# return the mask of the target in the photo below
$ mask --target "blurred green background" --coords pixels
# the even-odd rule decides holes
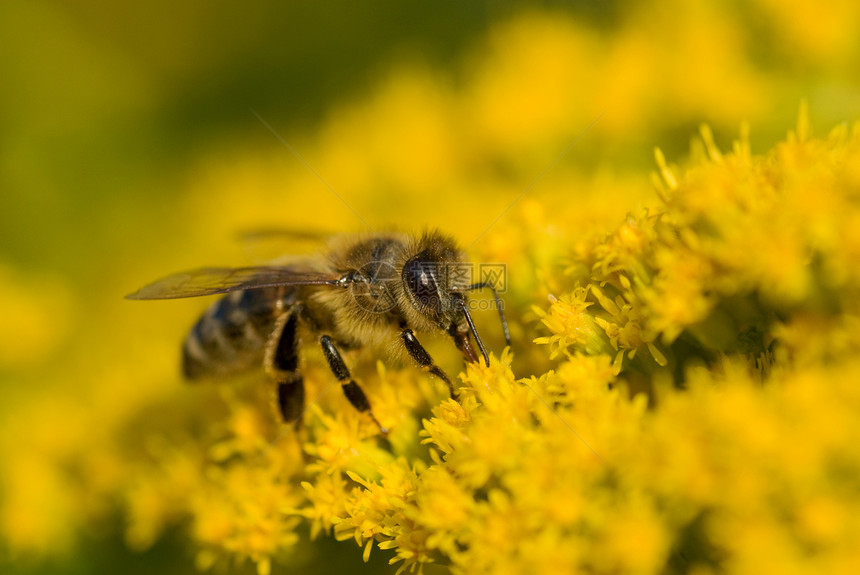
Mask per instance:
[[[293,158],[250,112],[252,108],[286,134],[311,132],[334,103],[346,101],[368,89],[394,59],[407,52],[445,67],[476,34],[487,28],[493,8],[469,3],[334,2],[330,3],[262,2],[240,7],[231,2],[152,2],[143,7],[122,2],[64,2],[4,3],[0,10],[0,71],[4,86],[0,99],[2,215],[0,242],[6,263],[29,270],[54,269],[83,289],[99,279],[98,263],[121,257],[121,245],[169,226],[172,199],[182,193],[189,166],[226,142],[278,149],[289,163]]]
[[[193,553],[168,535],[144,553],[125,551],[115,484],[93,486],[94,502],[75,499],[81,490],[68,488],[67,465],[103,448],[134,407],[172,387],[177,340],[200,306],[180,304],[144,309],[123,301],[121,296],[163,273],[206,264],[248,262],[234,233],[273,226],[331,231],[361,231],[365,227],[338,196],[374,228],[443,227],[468,245],[555,161],[559,161],[528,196],[554,214],[556,226],[590,225],[587,207],[600,200],[588,182],[628,182],[600,216],[614,221],[649,200],[654,145],[679,162],[701,123],[712,125],[719,145],[727,148],[744,121],[750,123],[753,152],[768,148],[794,124],[800,99],[808,98],[815,131],[860,118],[860,10],[854,1],[761,0],[652,3],[634,0],[548,2],[366,1],[237,3],[216,1],[126,3],[66,1],[0,3],[0,367],[4,453],[15,452],[4,463],[0,568],[4,571],[93,573],[115,568],[177,572],[191,570]],[[331,563],[332,543],[320,543],[304,564]],[[319,178],[282,144],[281,137],[300,153]],[[367,569],[376,572],[385,561],[378,553]],[[357,548],[347,563],[361,564]]]

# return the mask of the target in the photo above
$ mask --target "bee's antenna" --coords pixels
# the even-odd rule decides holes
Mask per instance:
[[[466,288],[466,291],[471,291],[484,288],[489,288],[492,292],[494,297],[501,321],[507,346],[511,346],[511,340],[506,319],[501,301],[499,297],[496,289],[492,284],[485,282],[473,284]],[[467,318],[471,326],[471,319],[469,318],[467,312]],[[476,335],[476,340],[478,339]]]
[[[488,368],[490,364],[488,354],[479,336],[476,328],[468,309],[464,298],[461,295],[458,299],[459,304],[463,310],[471,332],[482,355]]]

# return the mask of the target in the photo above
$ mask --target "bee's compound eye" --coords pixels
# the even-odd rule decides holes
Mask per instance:
[[[421,307],[421,311],[438,315],[442,313],[441,293],[436,279],[438,270],[435,264],[426,260],[426,253],[423,252],[407,261],[403,268],[402,275],[404,284],[412,295],[415,303]]]

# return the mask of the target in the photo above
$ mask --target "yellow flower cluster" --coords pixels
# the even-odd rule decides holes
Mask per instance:
[[[860,137],[840,127],[826,140],[808,139],[802,118],[799,130],[765,157],[752,157],[743,139],[730,154],[720,154],[704,131],[704,156],[688,171],[671,170],[658,153],[665,207],[639,217],[631,217],[611,236],[597,238],[568,271],[583,285],[555,300],[542,319],[551,334],[538,340],[564,361],[543,376],[516,380],[509,352],[487,367],[471,364],[463,376],[459,402],[441,399],[440,390],[406,372],[387,373],[380,364],[377,385],[370,388],[379,418],[394,431],[386,440],[377,436],[374,426],[338,398],[333,405],[313,406],[306,416],[302,460],[272,463],[296,446],[254,444],[260,432],[245,406],[235,412],[253,420],[234,425],[233,434],[251,442],[237,450],[253,461],[254,452],[267,454],[248,470],[216,473],[222,492],[207,498],[209,513],[194,510],[197,540],[257,560],[266,572],[269,558],[290,544],[294,517],[309,519],[314,536],[331,531],[338,540],[353,539],[369,555],[375,543],[406,568],[439,562],[455,573],[608,572],[852,572],[856,566],[860,502],[852,493],[860,480],[860,460],[851,440],[860,430],[856,331],[857,277],[850,265],[857,246],[847,235],[855,218]],[[791,237],[806,256],[789,260],[779,248]],[[756,254],[740,250],[745,228],[755,240]],[[838,210],[813,209],[817,198],[841,206]],[[843,241],[827,243],[821,238],[836,229]],[[789,286],[797,275],[808,276],[800,288]],[[629,395],[637,387],[652,394]]]
[[[301,562],[303,526],[310,524],[311,537],[331,536],[411,570],[436,569],[454,573],[855,573],[860,562],[860,455],[854,439],[860,435],[860,309],[860,128],[837,127],[826,140],[810,138],[804,113],[796,130],[764,156],[752,155],[744,135],[729,153],[719,152],[706,128],[689,168],[671,167],[658,151],[656,184],[663,205],[626,218],[615,231],[572,240],[565,277],[574,286],[535,310],[545,334],[515,357],[508,351],[465,369],[457,402],[416,370],[358,371],[380,421],[392,431],[386,438],[332,386],[318,358],[309,357],[304,368],[310,405],[299,433],[274,423],[271,390],[252,376],[226,386],[186,389],[143,412],[124,428],[129,439],[105,437],[74,465],[85,482],[70,481],[51,461],[69,462],[85,436],[88,420],[70,409],[55,413],[64,435],[50,430],[27,439],[31,465],[16,465],[3,482],[34,496],[5,506],[2,527],[19,548],[34,548],[45,535],[62,541],[61,518],[84,525],[104,515],[112,493],[121,500],[127,517],[126,540],[134,548],[147,549],[172,525],[185,522],[200,569],[226,562],[251,562],[264,575],[276,564]],[[523,379],[518,359],[537,353],[555,365]],[[57,481],[56,501],[38,501],[36,481]],[[21,463],[21,446],[8,440],[21,430],[10,426],[3,442]],[[38,513],[38,505],[52,505],[51,512]],[[545,216],[528,209],[531,221]],[[42,461],[38,449],[53,455]]]
[[[765,157],[752,156],[743,138],[728,155],[720,153],[703,129],[705,155],[684,172],[669,168],[658,152],[664,208],[629,219],[612,236],[596,238],[587,256],[569,269],[584,284],[554,301],[542,321],[552,334],[538,340],[566,359],[543,376],[516,380],[508,352],[490,366],[470,365],[462,378],[461,401],[443,400],[421,424],[430,459],[379,453],[355,436],[331,451],[373,463],[373,468],[358,472],[359,463],[327,458],[314,463],[315,475],[306,483],[309,505],[301,512],[340,539],[355,539],[369,553],[373,540],[408,567],[428,562],[445,563],[453,573],[595,572],[600,573],[721,572],[854,572],[860,560],[860,455],[853,440],[860,432],[860,368],[856,322],[860,282],[853,266],[860,243],[850,237],[860,212],[860,131],[839,127],[825,140],[808,139],[803,116],[798,130]],[[628,393],[639,386],[649,390],[655,409],[648,411],[649,395]],[[803,343],[811,336],[833,344]]]
[[[658,6],[631,0],[586,16],[526,11],[492,24],[449,72],[406,57],[365,98],[346,95],[313,134],[283,134],[313,169],[296,165],[277,142],[232,134],[192,162],[175,204],[140,206],[140,219],[102,225],[117,246],[85,264],[99,274],[83,288],[58,275],[0,260],[0,374],[4,393],[0,416],[0,572],[7,559],[80,552],[82,542],[114,531],[119,507],[127,546],[143,551],[177,535],[203,569],[232,562],[254,564],[259,573],[328,563],[311,539],[332,538],[374,568],[389,560],[405,570],[457,573],[860,573],[860,391],[860,133],[841,125],[825,139],[812,138],[804,111],[794,132],[764,155],[753,155],[746,129],[731,150],[721,152],[705,127],[688,166],[673,166],[656,151],[655,195],[638,171],[643,141],[678,149],[674,136],[704,119],[721,135],[744,116],[755,126],[779,125],[786,114],[771,105],[809,93],[841,102],[820,112],[844,118],[856,88],[858,3],[839,0],[827,11],[812,0],[755,0],[741,11],[733,3],[672,1]],[[299,432],[278,423],[271,390],[257,372],[212,386],[182,386],[177,371],[177,339],[204,301],[138,305],[119,300],[136,282],[191,265],[248,262],[232,240],[236,230],[273,226],[325,233],[360,228],[437,226],[457,235],[476,261],[507,263],[510,279],[505,301],[515,346],[460,375],[458,402],[418,369],[391,370],[346,358],[389,436],[349,405],[312,344],[301,354],[309,407]],[[23,157],[21,181],[48,182],[40,157]],[[452,376],[459,365],[449,356],[428,337],[432,353]],[[478,319],[486,342],[501,342],[498,327]],[[597,117],[599,121],[570,155],[560,153]],[[72,248],[53,244],[59,259],[80,260]],[[102,217],[116,217],[122,204],[111,205]]]
[[[858,278],[860,213],[857,209],[858,166],[857,132],[840,125],[824,140],[809,140],[806,116],[802,110],[797,130],[765,157],[752,157],[745,134],[725,156],[716,148],[709,128],[702,127],[702,139],[694,149],[694,165],[678,175],[659,150],[655,151],[660,174],[654,179],[665,206],[631,217],[611,235],[594,238],[589,250],[579,251],[568,272],[581,287],[553,304],[543,322],[552,334],[537,341],[551,344],[553,351],[572,349],[592,354],[602,337],[616,351],[615,368],[621,371],[624,359],[650,374],[658,368],[681,369],[695,357],[709,365],[724,354],[739,354],[762,369],[778,360],[816,361],[857,348]]]

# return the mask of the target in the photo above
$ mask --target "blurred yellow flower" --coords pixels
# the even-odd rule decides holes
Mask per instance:
[[[0,369],[20,368],[31,365],[51,355],[67,339],[74,316],[74,306],[70,290],[58,278],[21,276],[0,259],[0,314],[4,319],[5,329],[0,330]]]

